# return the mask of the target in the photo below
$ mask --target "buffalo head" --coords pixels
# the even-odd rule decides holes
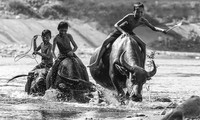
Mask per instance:
[[[153,65],[153,70],[148,72],[144,69],[143,68],[136,65],[132,66],[127,63],[124,58],[125,51],[120,57],[120,62],[123,68],[124,67],[126,69],[126,73],[125,73],[127,77],[126,82],[126,86],[127,90],[126,97],[130,98],[134,101],[138,101],[136,102],[142,101],[142,96],[141,91],[142,93],[143,84],[147,82],[146,81],[156,74],[157,68],[156,70],[156,66],[154,62],[155,61],[152,61]]]
[[[36,69],[33,73],[32,75],[33,79],[32,83],[31,81],[30,93],[38,93],[43,95],[45,93],[46,87],[45,80],[47,72],[47,70],[45,69]]]

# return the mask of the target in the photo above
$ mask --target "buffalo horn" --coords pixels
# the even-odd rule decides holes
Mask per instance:
[[[150,77],[154,76],[156,74],[157,70],[156,66],[154,61],[152,59],[153,67],[154,67],[152,71],[148,72],[147,71],[147,76]]]
[[[120,62],[122,65],[123,66],[128,70],[128,71],[133,72],[133,67],[128,64],[124,59],[124,55],[126,51],[125,51],[121,54],[120,58]]]

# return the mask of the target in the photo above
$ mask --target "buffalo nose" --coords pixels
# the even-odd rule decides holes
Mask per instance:
[[[133,95],[132,97],[132,101],[138,102],[142,102],[142,95],[137,95],[139,96]]]
[[[66,85],[62,83],[60,83],[59,86],[59,88],[64,89],[66,88]]]

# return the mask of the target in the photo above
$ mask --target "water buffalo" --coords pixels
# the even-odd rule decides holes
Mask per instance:
[[[25,92],[30,95],[31,94],[44,95],[46,90],[46,81],[45,83],[47,73],[48,71],[48,70],[44,68],[42,69],[37,69],[33,71],[29,72],[29,74],[27,75],[26,74],[18,75],[8,80],[8,82],[9,82],[15,79],[15,78],[27,76],[27,83],[26,81],[25,88]],[[31,78],[33,79],[30,79]]]
[[[74,99],[78,102],[88,102],[92,96],[91,92],[93,92],[97,89],[95,89],[95,85],[93,83],[89,82],[89,77],[86,68],[82,62],[78,57],[74,56],[75,57],[68,57],[61,62],[59,66],[58,74],[55,83],[55,89],[58,89],[62,94],[57,96],[59,96],[64,100],[69,100]],[[25,90],[28,94],[43,95],[44,95],[46,90],[50,88],[52,86],[52,82],[50,78],[51,74],[51,70],[49,70],[49,72],[45,69],[37,69],[27,74],[29,75],[18,75],[14,77],[7,81],[9,82],[16,78],[20,77],[27,76],[27,81],[25,86]],[[30,78],[34,78],[32,80],[28,79]]]
[[[146,81],[146,80],[155,75],[156,71],[156,67],[154,61],[152,61],[153,65],[153,70],[149,72],[148,72],[143,68],[141,67],[143,63],[141,63],[144,58],[142,57],[140,49],[136,41],[130,36],[124,36],[122,35],[113,43],[111,47],[109,47],[103,56],[101,61],[100,62],[99,66],[94,67],[90,67],[90,71],[92,76],[97,83],[106,88],[112,90],[116,90],[118,94],[119,98],[119,101],[123,103],[124,99],[126,98],[130,98],[134,101],[142,101],[142,95],[141,93],[143,85]],[[95,61],[97,56],[100,49],[101,48],[97,48],[92,56],[91,55],[90,64],[91,64]],[[127,88],[127,90],[126,95],[122,88]]]
[[[42,69],[37,69],[35,70],[31,73],[29,73],[28,77],[32,77],[33,79],[33,81],[32,81],[29,79],[28,78],[25,86],[25,92],[27,92],[29,94],[33,94],[44,95],[46,90],[46,81],[45,83],[47,72],[48,74],[48,70],[44,68]]]
[[[93,83],[89,82],[89,77],[86,68],[82,62],[78,57],[66,57],[60,64],[58,70],[58,72],[55,83],[54,84],[55,88],[60,90],[62,92],[67,96],[69,96],[68,99],[68,100],[72,99],[71,97],[77,101],[80,102],[88,102],[88,100],[90,100],[87,96],[92,94],[89,94],[95,90],[95,87]],[[50,72],[46,80],[46,88],[48,89],[52,86],[52,82],[50,78],[51,74],[51,72]]]
[[[58,89],[62,94],[58,95],[62,100],[64,100],[68,101],[72,99],[74,99],[78,102],[87,102],[94,96],[90,93],[96,91],[95,86],[93,83],[89,82],[89,77],[86,68],[82,62],[78,57],[72,57],[64,59],[61,63],[60,63],[57,77],[55,83],[56,88],[54,89]],[[29,76],[26,78],[28,78],[25,86],[25,90],[28,94],[43,95],[44,95],[46,90],[50,88],[52,86],[52,82],[50,78],[51,74],[51,70],[50,69],[48,73],[46,69],[37,69],[29,73],[29,75],[18,75],[14,77],[7,81],[9,82],[16,78],[25,76]],[[28,77],[29,77],[33,78],[32,82]]]

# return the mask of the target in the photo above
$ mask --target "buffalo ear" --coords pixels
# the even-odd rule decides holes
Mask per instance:
[[[126,72],[127,74],[127,70],[123,67],[117,64],[115,64],[116,69],[123,75],[127,75]]]

